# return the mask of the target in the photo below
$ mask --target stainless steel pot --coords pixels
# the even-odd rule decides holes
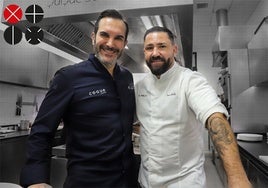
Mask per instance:
[[[30,126],[30,121],[28,120],[21,120],[20,123],[20,130],[28,130]]]

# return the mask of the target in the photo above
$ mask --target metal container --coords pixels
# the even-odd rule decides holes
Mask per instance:
[[[20,130],[28,130],[30,126],[30,121],[28,120],[21,120],[20,123],[20,127],[19,125]]]

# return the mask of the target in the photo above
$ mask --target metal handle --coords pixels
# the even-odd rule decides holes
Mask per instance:
[[[265,17],[264,17],[260,24],[258,26],[254,33],[255,36],[256,34],[262,25],[266,20],[267,18],[268,20],[268,16],[267,16]]]

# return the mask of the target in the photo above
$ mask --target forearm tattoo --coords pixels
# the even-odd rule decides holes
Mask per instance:
[[[223,151],[226,150],[226,145],[230,145],[234,140],[232,134],[232,133],[225,123],[227,123],[225,119],[221,117],[213,117],[209,120],[208,125],[208,130],[210,135],[217,150],[221,157],[224,153]]]

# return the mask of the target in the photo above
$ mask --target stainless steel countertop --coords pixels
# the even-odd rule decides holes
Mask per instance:
[[[244,153],[248,158],[249,162],[250,161],[260,168],[261,171],[268,175],[268,163],[264,162],[264,161],[259,159],[260,154],[261,155],[264,156],[268,156],[268,145],[266,136],[263,137],[265,138],[261,141],[252,142],[244,141],[237,141],[239,146],[240,152]]]
[[[0,134],[0,140],[10,139],[13,138],[24,136],[28,136],[30,132],[30,130],[20,130],[18,131],[17,131],[5,133]]]

